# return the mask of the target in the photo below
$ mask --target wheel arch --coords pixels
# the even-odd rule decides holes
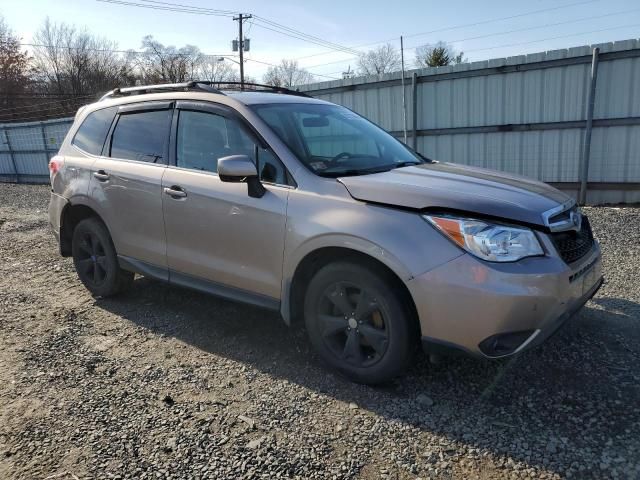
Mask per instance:
[[[355,263],[371,269],[393,283],[402,297],[405,304],[415,326],[419,329],[419,323],[416,305],[412,296],[405,283],[411,276],[407,269],[384,262],[380,259],[373,256],[368,252],[359,249],[342,246],[321,246],[306,253],[297,264],[291,276],[284,284],[283,299],[281,306],[281,313],[286,323],[290,325],[299,322],[303,316],[303,306],[306,287],[313,276],[319,269],[328,264],[340,261],[346,261]]]
[[[105,226],[110,235],[109,228],[95,208],[80,199],[75,199],[66,204],[61,213],[60,224],[60,252],[62,256],[67,257],[71,256],[72,252],[72,242],[73,232],[77,224],[84,219],[93,217],[99,219]]]

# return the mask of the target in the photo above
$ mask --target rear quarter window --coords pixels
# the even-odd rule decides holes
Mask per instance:
[[[86,152],[95,155],[100,155],[102,151],[105,140],[118,107],[109,107],[92,112],[87,116],[76,133],[73,139],[72,144]]]

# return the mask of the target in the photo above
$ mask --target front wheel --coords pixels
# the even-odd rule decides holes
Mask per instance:
[[[310,340],[323,359],[350,379],[359,383],[372,384],[385,382],[402,373],[410,361],[415,349],[410,313],[402,301],[402,293],[391,280],[373,270],[354,263],[341,262],[327,265],[318,271],[312,279],[306,292],[304,308],[305,321]]]
[[[133,281],[134,273],[122,270],[119,265],[116,252],[107,228],[98,218],[88,218],[79,222],[73,231],[72,246],[72,255],[75,268],[80,279],[87,289],[95,296],[107,297],[118,293],[126,289]]]

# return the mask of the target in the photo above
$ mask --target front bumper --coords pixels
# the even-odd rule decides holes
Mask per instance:
[[[592,250],[575,264],[567,265],[559,258],[552,256],[526,258],[518,262],[501,264],[483,262],[467,254],[409,281],[407,285],[415,301],[421,326],[423,343],[427,350],[437,347],[454,348],[483,358],[498,358],[515,354],[540,344],[550,336],[594,295],[602,283],[602,265],[599,245],[595,242]]]

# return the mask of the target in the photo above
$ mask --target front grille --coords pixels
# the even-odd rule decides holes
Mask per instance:
[[[593,246],[594,240],[589,221],[586,216],[582,216],[581,231],[571,231],[551,233],[551,238],[562,259],[567,263],[575,262],[587,254]]]

